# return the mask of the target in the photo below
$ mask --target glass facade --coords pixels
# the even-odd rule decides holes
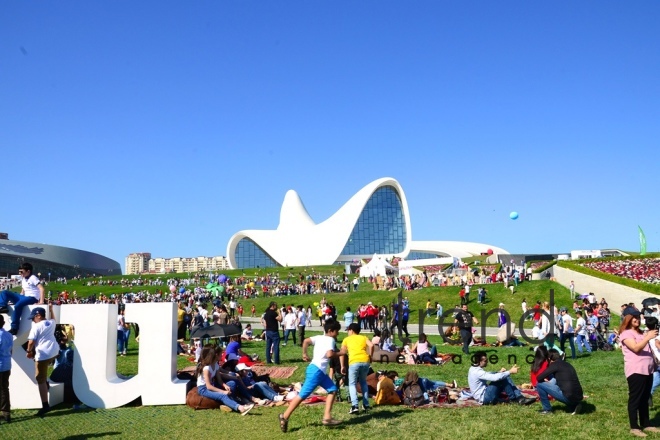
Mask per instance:
[[[448,255],[440,254],[436,254],[424,252],[413,251],[411,252],[410,252],[406,258],[406,260],[432,259],[436,258],[445,257]]]
[[[395,188],[390,186],[385,186],[375,191],[367,202],[344,247],[341,255],[371,255],[375,253],[382,254],[395,254],[404,251],[406,245],[407,235],[405,217],[402,206],[401,200]]]
[[[276,267],[280,265],[263,251],[255,242],[248,238],[243,238],[237,244],[234,255],[237,266],[238,269],[249,268],[253,268]]]
[[[55,262],[34,259],[7,255],[0,255],[0,277],[7,277],[18,274],[18,266],[23,263],[31,263],[33,266],[33,273],[36,275],[41,274],[41,279],[52,280],[61,277],[72,278],[79,275],[85,276],[100,275],[122,275],[121,268],[104,270],[87,268],[76,265],[68,265]]]

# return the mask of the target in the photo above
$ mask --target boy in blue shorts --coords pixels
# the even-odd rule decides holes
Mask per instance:
[[[322,422],[323,426],[335,426],[341,423],[340,421],[332,418],[331,412],[337,390],[336,386],[332,379],[328,376],[327,371],[328,365],[331,358],[337,356],[336,347],[336,338],[341,326],[336,320],[328,319],[324,325],[325,334],[311,337],[304,340],[302,348],[304,361],[310,361],[307,353],[307,349],[310,344],[314,346],[313,357],[309,365],[306,370],[305,380],[299,393],[290,403],[285,413],[279,415],[279,419],[280,427],[283,432],[287,432],[289,419],[291,415],[301,402],[310,396],[315,389],[319,386],[323,387],[328,393],[326,400],[325,410]]]

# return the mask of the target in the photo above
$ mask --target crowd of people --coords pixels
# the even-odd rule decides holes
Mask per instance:
[[[375,350],[408,353],[418,363],[437,364],[437,350],[423,334],[409,347],[395,347],[390,335],[399,330],[409,337],[407,326],[410,310],[407,296],[400,304],[380,305],[368,302],[341,312],[324,296],[316,307],[272,302],[261,317],[265,332],[257,339],[266,339],[266,364],[280,364],[280,346],[291,342],[302,347],[303,361],[310,361],[301,391],[278,418],[280,428],[286,433],[290,418],[300,403],[320,385],[329,393],[321,423],[330,427],[341,423],[332,417],[334,399],[340,388],[334,378],[335,374],[346,378],[351,402],[349,414],[367,413],[371,410],[366,377],[371,371],[371,359]],[[93,296],[89,303],[118,303],[118,354],[125,354],[130,326],[123,318],[123,306],[132,302],[177,302],[178,339],[187,339],[195,328],[215,324],[238,324],[245,311],[239,301],[258,287],[273,297],[292,294],[279,289],[296,286],[296,294],[331,292],[339,285],[356,290],[360,285],[345,275],[321,276],[311,273],[282,282],[278,277],[240,278],[225,284],[234,287],[217,293],[203,286],[204,280],[196,278],[148,280],[150,286],[163,286],[162,292],[150,293],[145,291]],[[550,397],[566,406],[568,413],[579,414],[583,409],[583,391],[575,368],[566,360],[565,343],[569,342],[571,358],[576,359],[576,351],[592,352],[591,334],[608,332],[610,310],[604,298],[598,302],[593,293],[567,307],[554,308],[554,332],[544,311],[549,313],[551,305],[540,301],[529,309],[524,298],[521,306],[534,322],[534,338],[546,340],[536,348],[530,379],[540,399],[542,416],[553,412]],[[629,389],[628,411],[631,433],[640,437],[659,430],[651,425],[648,408],[652,394],[660,384],[660,367],[654,362],[654,352],[660,360],[660,341],[657,328],[658,308],[645,317],[633,304],[623,304],[622,323],[617,332],[625,363],[625,374]],[[223,360],[247,357],[240,347],[240,340],[255,340],[248,325],[240,336],[233,336],[223,353],[222,346],[199,346],[195,378],[199,395],[215,400],[244,415],[256,405],[283,397],[250,372],[250,367],[241,362],[229,370],[223,368]],[[463,305],[452,315],[465,352],[473,362],[467,374],[468,391],[463,395],[485,405],[507,402],[528,406],[537,400],[524,395],[511,379],[518,371],[517,365],[495,372],[487,371],[488,355],[482,351],[470,353],[473,342],[473,326],[480,323],[468,309],[470,287],[462,290]],[[45,309],[37,306],[30,316],[32,326],[26,352],[35,359],[36,378],[44,407],[36,414],[42,417],[50,411],[45,376],[49,364],[56,358],[67,362],[66,342],[55,339],[55,321],[46,319]],[[457,388],[456,382],[431,381],[412,371],[403,380],[387,372],[378,373],[378,393],[374,402],[394,402],[394,392],[402,403],[417,406],[430,402],[430,393],[440,388]],[[0,420],[10,421],[8,383],[11,347],[8,342],[18,326],[20,312],[8,332],[4,330],[4,318],[0,314]],[[23,265],[22,294],[1,293],[0,309],[12,303],[15,307],[47,302],[43,284],[31,273],[32,267]],[[433,282],[424,272],[410,277],[390,277],[389,281],[381,279],[384,287],[391,283],[408,288]],[[100,279],[87,282],[132,289],[146,285],[147,281],[122,280],[118,282]],[[522,281],[518,272],[512,269],[498,274],[495,280],[514,284]],[[80,303],[77,293],[64,291],[52,302]],[[324,331],[323,335],[307,337],[304,330],[317,319]],[[428,299],[426,307],[427,316],[442,316],[442,307]],[[473,273],[457,282],[470,286],[482,275]],[[336,340],[343,323],[348,333],[340,345]],[[506,325],[506,313],[498,314],[500,326]],[[374,333],[371,339],[361,334],[365,329]],[[310,345],[314,348],[311,358],[307,354]],[[363,392],[358,398],[357,384]],[[249,312],[256,317],[257,311],[253,308]],[[648,330],[642,330],[644,321]]]

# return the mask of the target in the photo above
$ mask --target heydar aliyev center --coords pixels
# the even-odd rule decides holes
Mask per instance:
[[[405,195],[399,183],[394,178],[381,178],[366,185],[351,198],[331,217],[320,223],[316,224],[309,215],[296,191],[290,189],[286,194],[281,208],[279,225],[276,230],[246,230],[238,232],[230,238],[227,249],[229,264],[233,269],[261,267],[327,265],[364,258],[370,258],[375,254],[411,259],[423,259],[443,257],[465,258],[491,251],[496,254],[507,254],[505,250],[491,245],[468,242],[446,241],[412,241],[410,215]]]

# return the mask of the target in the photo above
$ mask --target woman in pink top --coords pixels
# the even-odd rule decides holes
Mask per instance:
[[[654,363],[648,342],[658,336],[658,330],[651,330],[645,333],[640,330],[640,312],[635,310],[624,316],[619,330],[624,360],[624,368],[629,388],[628,413],[632,435],[645,437],[647,432],[660,432],[658,428],[650,426],[648,403],[653,380]]]
[[[438,362],[435,358],[430,352],[432,347],[428,341],[425,333],[422,333],[419,338],[419,340],[415,343],[411,349],[411,351],[416,352],[417,356],[417,360],[422,363],[426,363],[427,362],[431,364],[437,364]]]

